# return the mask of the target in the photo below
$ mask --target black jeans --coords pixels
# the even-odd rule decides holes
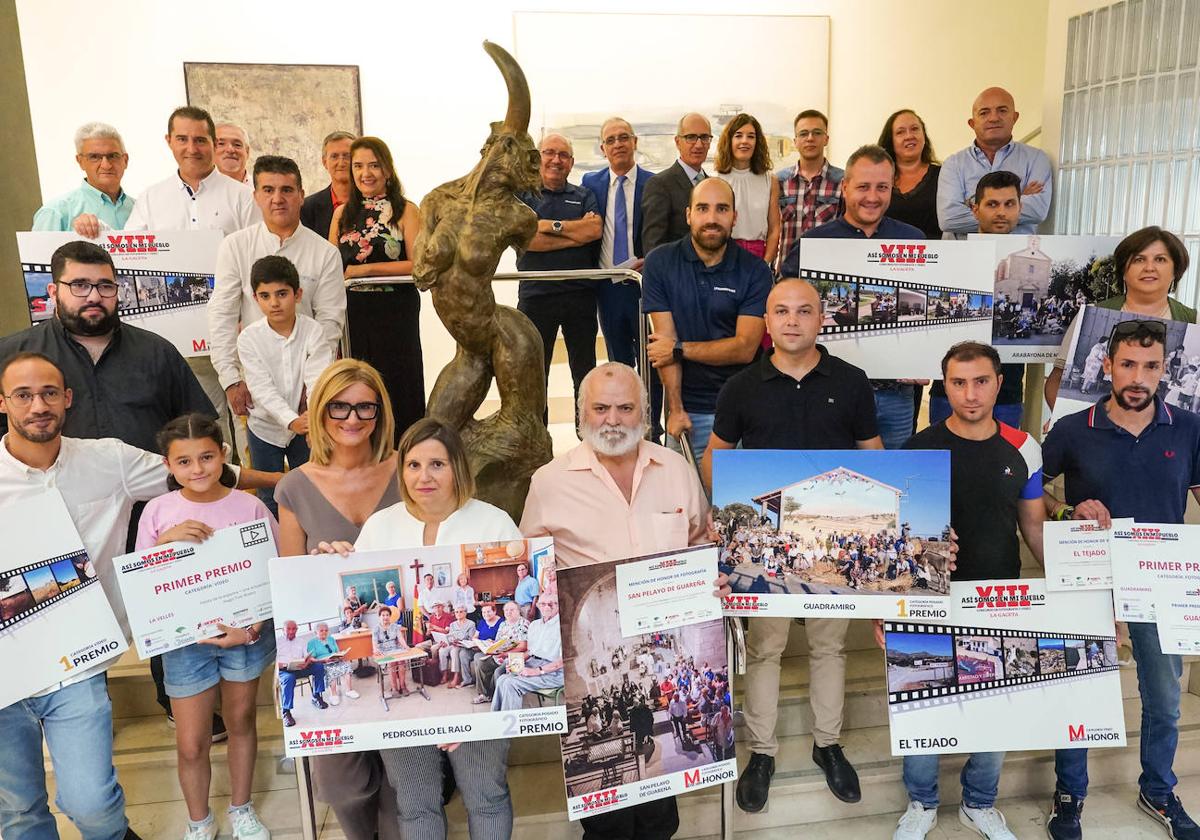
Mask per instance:
[[[389,393],[395,419],[395,434],[397,441],[407,428],[425,415],[425,397],[422,350],[420,338],[420,297],[415,287],[406,285],[386,290],[355,289],[347,292],[347,320],[352,357],[369,363],[378,370]]]
[[[545,376],[548,380],[555,340],[561,327],[577,401],[582,378],[596,366],[595,346],[598,333],[596,292],[594,288],[569,290],[524,298],[519,301],[517,309],[527,316],[537,329],[543,340]]]
[[[669,840],[679,828],[679,817],[675,796],[642,803],[622,810],[585,818],[580,821],[584,831],[583,840]]]

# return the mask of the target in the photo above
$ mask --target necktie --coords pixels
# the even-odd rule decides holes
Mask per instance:
[[[705,177],[705,173],[703,171],[699,171],[693,178],[693,185],[699,184]]]
[[[612,264],[616,267],[629,259],[628,235],[628,215],[625,192],[625,183],[628,176],[622,175],[617,177],[617,193],[614,199],[614,236],[612,250]]]

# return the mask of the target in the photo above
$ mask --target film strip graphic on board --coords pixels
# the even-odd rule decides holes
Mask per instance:
[[[44,609],[72,595],[98,580],[84,550],[0,572],[0,632],[6,631],[34,616]]]
[[[886,330],[927,329],[938,326],[951,326],[970,321],[990,321],[993,316],[993,297],[990,293],[917,282],[888,280],[801,267],[798,274],[817,288],[821,300],[822,316],[822,336],[828,338],[854,338],[863,333]]]
[[[1020,690],[1050,681],[1081,678],[1118,669],[1116,637],[1052,632],[1010,630],[1002,631],[992,628],[884,622],[889,704],[955,702],[970,698]]]
[[[118,268],[116,274],[118,309],[123,318],[132,318],[206,304],[211,296],[215,282],[213,274],[164,270]],[[22,263],[32,322],[43,320],[53,316],[53,305],[47,287],[52,281],[51,265],[39,263]]]

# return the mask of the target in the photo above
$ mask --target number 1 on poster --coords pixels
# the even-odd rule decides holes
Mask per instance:
[[[903,618],[907,617],[906,603],[906,599],[900,599],[897,601],[898,613],[898,617]]]

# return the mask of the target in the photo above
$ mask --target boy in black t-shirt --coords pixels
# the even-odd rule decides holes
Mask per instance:
[[[951,524],[959,539],[954,580],[1010,579],[1020,577],[1018,529],[1038,560],[1042,561],[1042,527],[1044,516],[1040,446],[1030,435],[993,419],[993,409],[1003,380],[999,355],[990,345],[964,341],[951,347],[942,361],[943,378],[952,414],[945,420],[909,438],[904,448],[921,450],[942,449],[951,451]],[[965,826],[993,840],[1015,840],[1000,811],[994,807],[1004,753],[973,753],[963,772],[963,794],[958,819]],[[938,755],[905,756],[903,778],[911,801],[894,834],[894,840],[921,840],[936,823],[938,800]]]

